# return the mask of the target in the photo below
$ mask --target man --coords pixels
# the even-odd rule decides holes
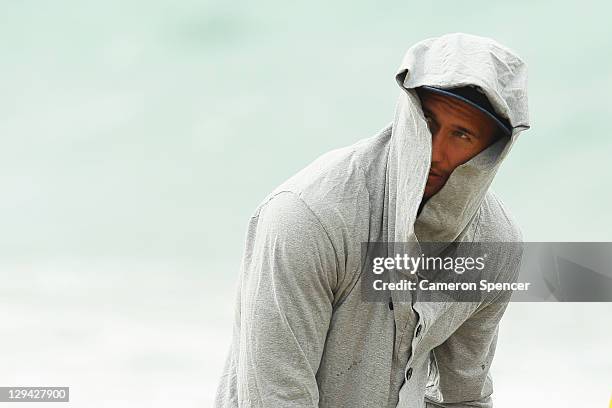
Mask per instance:
[[[492,407],[492,382],[489,372],[495,349],[499,322],[509,299],[504,295],[491,302],[423,303],[414,298],[402,302],[394,293],[391,302],[367,302],[359,288],[362,276],[361,242],[520,242],[520,232],[497,197],[488,189],[494,176],[521,131],[528,128],[525,64],[511,51],[489,39],[463,34],[452,34],[423,41],[409,49],[396,76],[401,92],[392,124],[373,137],[323,155],[272,192],[257,209],[249,224],[237,298],[233,338],[216,399],[216,407]],[[496,278],[507,282],[516,278],[517,266],[509,261]]]
[[[435,194],[443,187],[446,181],[455,168],[464,163],[491,145],[502,136],[511,134],[511,127],[503,117],[498,117],[485,96],[474,88],[469,86],[446,90],[425,86],[416,89],[421,102],[422,110],[432,136],[432,155],[431,164],[420,208]]]

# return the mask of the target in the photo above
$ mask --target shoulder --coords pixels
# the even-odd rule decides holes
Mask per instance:
[[[266,253],[269,261],[276,264],[285,263],[293,269],[298,270],[314,265],[325,266],[326,273],[333,275],[337,267],[336,255],[334,247],[327,231],[318,218],[303,200],[293,192],[287,191],[282,191],[270,196],[259,205],[250,220],[246,238],[247,252],[257,254]]]
[[[312,210],[297,193],[287,190],[281,190],[269,195],[257,208],[254,214],[251,218],[251,223],[256,223],[258,230],[273,234],[275,236],[279,236],[296,240],[305,240],[309,238],[314,238],[327,239],[327,232],[316,215]]]
[[[490,254],[489,262],[495,274],[490,280],[497,282],[513,282],[517,280],[523,255],[523,237],[519,225],[513,217],[499,196],[489,190],[486,195],[480,208],[478,216],[478,223],[474,241],[494,244],[487,247]]]
[[[523,236],[519,225],[499,196],[489,189],[480,207],[478,216],[476,237],[475,241],[486,242],[523,242]]]
[[[385,129],[373,137],[361,140],[352,145],[327,152],[302,169],[276,188],[271,194],[271,197],[283,192],[292,192],[318,219],[329,233],[333,241],[340,247],[353,237],[361,239],[360,232],[366,230],[372,201],[384,190],[385,164],[385,156],[390,130]]]

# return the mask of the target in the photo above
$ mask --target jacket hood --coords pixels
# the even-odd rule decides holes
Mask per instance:
[[[474,221],[497,171],[522,131],[529,128],[527,92],[527,66],[514,52],[490,39],[461,33],[455,33],[425,40],[416,44],[407,51],[396,75],[396,80],[401,89],[394,116],[387,168],[387,240],[397,242],[451,242],[470,238],[461,236],[468,225]],[[510,137],[503,137],[473,158],[455,169],[442,189],[429,200],[417,216],[417,212],[422,197],[431,163],[431,135],[427,126],[415,88],[425,85],[446,89],[470,85],[475,86],[486,95],[497,114],[507,119],[513,128]]]

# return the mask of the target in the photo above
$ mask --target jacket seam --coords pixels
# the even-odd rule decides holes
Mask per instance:
[[[334,256],[336,271],[336,287],[339,282],[338,273],[339,268],[337,252],[336,248],[331,237],[329,233],[322,222],[319,217],[306,202],[302,197],[301,194],[296,192],[292,190],[281,190],[268,197],[259,207],[258,212],[274,198],[279,195],[284,193],[288,193],[298,199],[315,219],[318,224],[324,232],[326,236],[328,241],[334,252]],[[335,293],[337,289],[335,286],[332,291]]]

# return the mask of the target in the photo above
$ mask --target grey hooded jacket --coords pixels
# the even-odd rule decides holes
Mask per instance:
[[[529,128],[526,87],[526,66],[511,50],[489,39],[462,34],[452,34],[419,42],[407,51],[396,77],[401,90],[393,122],[376,135],[322,156],[278,187],[259,205],[249,222],[237,296],[232,342],[217,392],[215,407],[352,407],[491,407],[493,388],[489,372],[495,350],[499,323],[509,298],[498,299],[494,302],[426,302],[393,300],[389,303],[365,302],[359,289],[361,274],[361,243],[378,241],[395,242],[520,242],[521,234],[502,203],[489,189],[493,177],[522,130]],[[479,86],[499,114],[507,118],[513,127],[512,137],[503,138],[466,163],[456,168],[443,188],[417,214],[431,161],[431,137],[414,88],[424,85],[439,87]],[[518,263],[509,261],[499,272],[499,280],[510,281],[516,278]]]

